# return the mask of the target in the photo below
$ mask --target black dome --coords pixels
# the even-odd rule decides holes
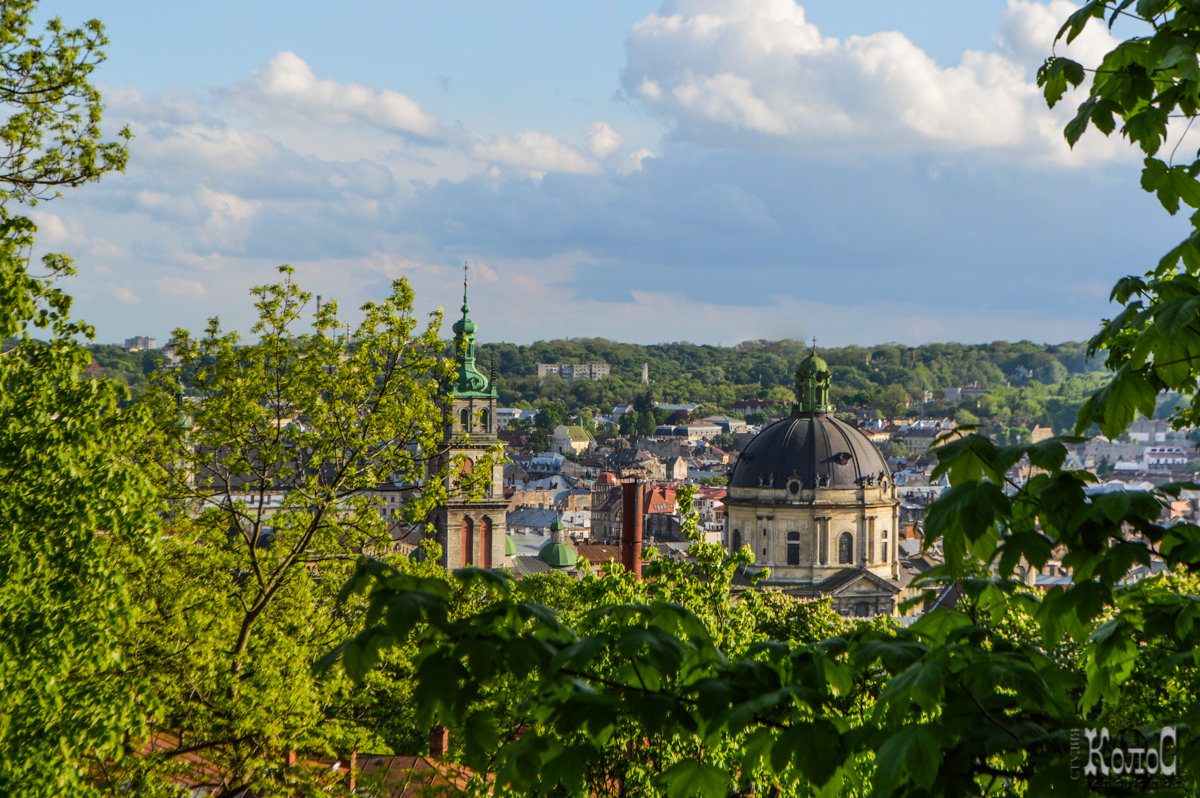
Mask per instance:
[[[805,414],[782,420],[767,427],[750,442],[737,461],[729,483],[730,487],[786,489],[793,475],[798,477],[802,487],[806,489],[818,488],[851,489],[867,484],[876,484],[890,472],[886,461],[869,439],[858,430],[833,416],[822,413]]]

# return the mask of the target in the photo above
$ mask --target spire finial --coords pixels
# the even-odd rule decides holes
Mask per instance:
[[[816,336],[813,336],[812,341],[812,352],[815,353],[816,351],[817,340]]]
[[[468,262],[464,259],[463,268],[464,276],[463,280],[464,292],[462,309],[464,313],[469,310],[468,303]]]

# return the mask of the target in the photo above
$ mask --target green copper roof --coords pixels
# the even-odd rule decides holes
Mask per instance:
[[[454,325],[457,365],[455,382],[452,387],[454,397],[475,397],[490,398],[498,395],[495,386],[491,385],[489,379],[476,367],[475,356],[475,343],[476,325],[469,317],[469,306],[467,292],[467,283],[464,264],[464,295],[462,309],[462,316]]]
[[[835,409],[830,402],[831,373],[828,364],[816,354],[815,338],[812,351],[800,364],[796,372],[796,390],[798,402],[795,414],[808,414],[831,413]]]
[[[578,560],[578,554],[571,545],[564,543],[551,543],[542,547],[538,555],[540,559],[552,567],[563,568],[575,567]]]
[[[505,535],[505,557],[514,556],[517,554],[517,549],[515,544],[510,535]]]
[[[561,531],[566,528],[562,522],[561,517],[557,517],[550,526],[550,530],[552,533],[557,531]]]

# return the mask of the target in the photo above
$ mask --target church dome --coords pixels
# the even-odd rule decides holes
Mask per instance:
[[[890,473],[887,462],[868,438],[855,428],[831,415],[820,413],[803,413],[798,416],[779,421],[767,427],[749,443],[738,459],[729,483],[730,487],[786,489],[796,492],[802,489],[830,488],[835,489],[854,489],[868,484],[875,485]]]
[[[801,361],[797,370],[798,375],[802,375],[826,373],[830,371],[829,367],[825,360],[814,352]]]

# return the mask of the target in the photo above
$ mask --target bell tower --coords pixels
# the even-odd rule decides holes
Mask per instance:
[[[467,267],[464,263],[464,293],[460,319],[453,325],[456,359],[455,375],[443,395],[450,411],[443,438],[444,463],[450,473],[446,478],[447,503],[435,514],[436,537],[443,551],[441,564],[449,568],[467,567],[500,568],[505,564],[506,506],[503,495],[503,456],[494,457],[486,485],[465,491],[459,488],[465,474],[484,477],[475,470],[487,464],[488,451],[503,445],[497,435],[496,414],[497,394],[493,373],[490,378],[478,370],[476,363],[476,325],[469,317]]]

